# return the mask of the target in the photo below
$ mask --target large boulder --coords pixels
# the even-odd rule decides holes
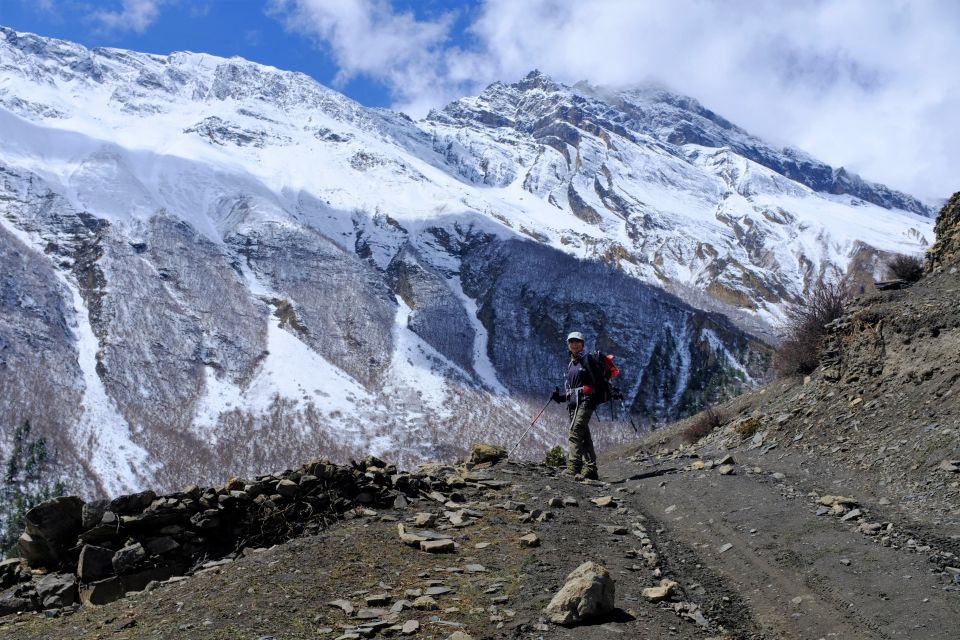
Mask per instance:
[[[615,596],[615,582],[605,567],[589,561],[582,564],[567,576],[565,584],[546,607],[545,612],[549,620],[556,624],[571,626],[613,611]]]
[[[71,558],[71,551],[81,530],[83,502],[80,498],[73,496],[56,498],[42,503],[29,510],[26,515],[26,528],[18,543],[20,554],[31,566],[53,568],[66,564]]]

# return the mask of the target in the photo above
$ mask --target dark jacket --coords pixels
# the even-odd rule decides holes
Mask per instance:
[[[581,353],[576,355],[571,354],[571,358],[568,366],[565,384],[567,392],[568,405],[572,407],[583,401],[586,395],[588,400],[594,386],[594,381],[589,370],[586,365],[586,352],[581,350]],[[582,390],[583,394],[578,399],[578,394],[575,390]]]

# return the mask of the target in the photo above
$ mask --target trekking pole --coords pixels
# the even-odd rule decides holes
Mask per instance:
[[[510,456],[511,458],[523,440],[533,427],[545,411],[550,402],[553,400],[552,395],[551,397],[540,411],[532,421],[520,438],[512,450],[511,451]]]

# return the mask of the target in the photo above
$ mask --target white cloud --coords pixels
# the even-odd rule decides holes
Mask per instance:
[[[165,0],[123,0],[119,11],[96,11],[91,14],[90,18],[108,31],[133,31],[141,35],[159,17],[161,6],[165,4]]]
[[[843,165],[867,177],[927,198],[944,196],[960,188],[960,117],[960,75],[954,69],[960,54],[960,4],[952,0],[831,0],[802,0],[786,3],[765,3],[748,0],[676,0],[670,3],[634,0],[484,0],[471,27],[469,48],[451,44],[452,14],[425,20],[395,10],[384,0],[271,0],[273,13],[283,18],[288,28],[313,36],[323,43],[340,67],[338,82],[363,74],[386,84],[398,107],[417,115],[495,80],[514,81],[536,67],[566,83],[585,79],[596,84],[629,84],[654,79],[696,99],[751,132],[775,143],[795,145],[836,166]]]
[[[436,88],[445,88],[450,79],[444,71],[443,60],[453,16],[447,13],[434,20],[418,20],[410,12],[395,12],[387,0],[270,0],[267,12],[282,19],[287,28],[318,39],[336,60],[340,70],[333,83],[340,86],[358,75],[365,75],[387,84],[399,104],[415,112],[438,103],[445,94],[437,93]]]

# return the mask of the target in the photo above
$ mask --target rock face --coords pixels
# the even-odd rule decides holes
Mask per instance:
[[[546,607],[545,612],[552,623],[569,626],[601,616],[614,610],[615,584],[606,568],[593,562],[585,562],[567,576],[565,584]]]
[[[960,259],[960,191],[951,197],[941,210],[937,218],[935,227],[936,241],[926,254],[926,270],[930,272],[956,264]]]

